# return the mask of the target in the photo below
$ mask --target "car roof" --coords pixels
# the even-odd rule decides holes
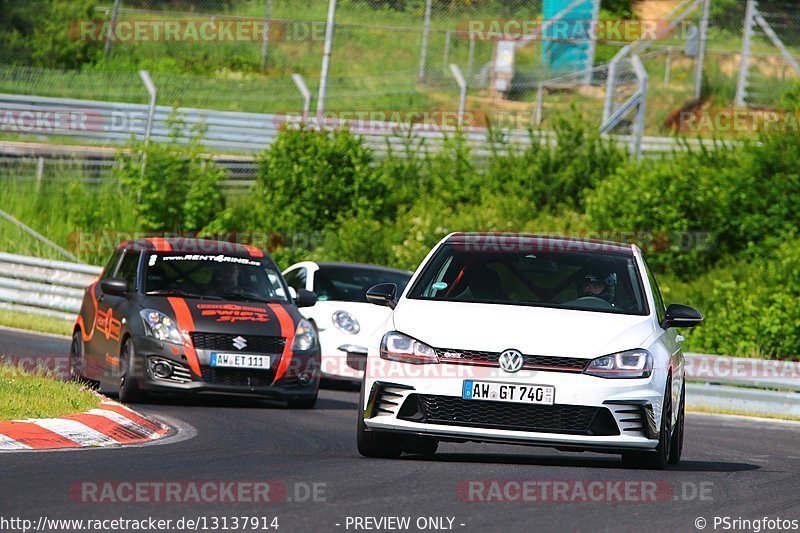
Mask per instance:
[[[326,268],[352,268],[352,267],[369,269],[379,271],[389,272],[403,274],[411,274],[411,272],[405,270],[371,264],[346,262],[318,261],[316,263],[321,269]]]
[[[201,254],[220,254],[256,258],[262,258],[266,255],[262,250],[256,247],[243,244],[204,239],[172,237],[171,238],[151,237],[126,241],[120,244],[117,249],[135,250],[137,251],[144,250],[164,252],[192,253]]]
[[[475,251],[495,252],[512,251],[518,251],[565,252],[574,251],[628,255],[633,255],[634,247],[630,244],[596,239],[549,235],[507,232],[458,232],[450,235],[445,239],[445,244],[468,245],[475,246]]]

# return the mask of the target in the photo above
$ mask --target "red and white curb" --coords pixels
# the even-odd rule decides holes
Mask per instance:
[[[105,447],[147,443],[162,438],[169,432],[169,428],[158,421],[143,415],[103,396],[99,407],[85,412],[57,418],[22,420],[0,422],[0,451],[35,449],[54,449],[88,447]]]

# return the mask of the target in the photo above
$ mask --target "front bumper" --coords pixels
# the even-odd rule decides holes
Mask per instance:
[[[412,365],[391,362],[380,377],[371,367],[365,380],[364,421],[368,430],[432,436],[441,440],[491,442],[548,446],[561,449],[617,452],[629,449],[654,449],[658,443],[658,430],[664,394],[665,379],[661,379],[657,371],[648,379],[604,379],[577,373],[525,370],[511,374],[500,369],[441,363],[437,365]],[[555,387],[555,404],[551,406],[461,399],[464,379],[535,385],[549,385]],[[418,375],[424,366],[438,367],[440,371]],[[458,367],[458,376],[452,374],[449,367]]]
[[[198,394],[204,393],[242,395],[279,399],[299,399],[316,395],[319,387],[319,349],[292,353],[291,361],[283,374],[276,380],[281,354],[270,354],[271,360],[270,370],[211,367],[210,363],[212,350],[195,350],[200,367],[200,376],[193,372],[184,349],[146,336],[134,338],[136,350],[135,374],[139,388],[146,391],[165,393]],[[170,377],[158,377],[153,369],[158,362],[169,364],[172,369]]]
[[[370,342],[369,334],[362,331],[355,335],[347,334],[333,327],[329,327],[319,332],[321,351],[321,370],[323,378],[348,381],[359,381],[363,379],[367,356],[367,347]],[[342,349],[346,347],[350,349]]]

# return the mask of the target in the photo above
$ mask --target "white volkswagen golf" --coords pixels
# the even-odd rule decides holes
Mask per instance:
[[[357,427],[358,452],[367,457],[397,457],[402,453],[435,454],[439,442],[487,442],[548,446],[563,450],[615,453],[637,466],[659,468],[680,462],[684,432],[684,360],[676,328],[700,325],[703,316],[695,309],[675,303],[666,308],[656,281],[639,248],[633,245],[532,235],[457,233],[445,237],[426,257],[401,295],[392,284],[376,285],[366,293],[370,302],[394,309],[370,343]]]

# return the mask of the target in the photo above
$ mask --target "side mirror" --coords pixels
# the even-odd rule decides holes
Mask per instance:
[[[672,327],[694,327],[700,325],[703,320],[702,314],[697,310],[689,306],[678,304],[672,304],[667,308],[664,322],[660,325],[664,329]]]
[[[397,303],[396,299],[397,285],[393,283],[383,283],[371,287],[366,293],[367,300],[375,305],[386,306],[392,309],[396,307]]]
[[[317,295],[313,292],[305,289],[299,289],[295,298],[295,303],[298,308],[309,307],[314,306],[318,299]]]
[[[101,284],[100,284],[102,292],[105,294],[126,297],[129,291],[128,282],[121,278],[114,277],[102,280]]]

